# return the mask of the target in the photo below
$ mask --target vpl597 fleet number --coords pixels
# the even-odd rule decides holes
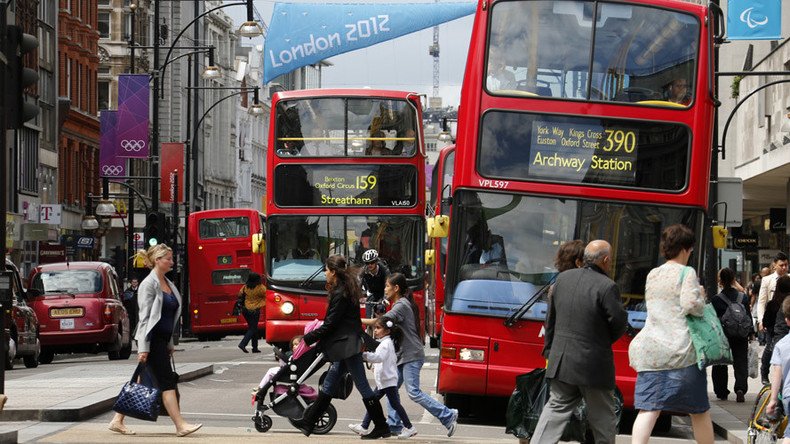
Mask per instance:
[[[509,182],[507,181],[496,180],[484,179],[479,179],[479,184],[481,187],[485,187],[497,189],[503,189],[508,187]]]

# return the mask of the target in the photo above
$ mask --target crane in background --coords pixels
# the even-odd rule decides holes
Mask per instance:
[[[429,46],[428,51],[429,55],[433,57],[433,88],[432,97],[429,99],[428,108],[433,109],[438,109],[442,108],[442,101],[439,92],[440,79],[439,75],[440,71],[440,63],[439,56],[440,52],[439,43],[439,25],[433,27],[433,40],[432,45]],[[440,0],[435,0],[437,4]]]

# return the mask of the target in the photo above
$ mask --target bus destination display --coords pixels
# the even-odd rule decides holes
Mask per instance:
[[[275,170],[275,203],[280,207],[413,207],[416,203],[417,176],[415,167],[408,165],[344,165],[289,164],[278,166]]]
[[[531,177],[576,182],[591,182],[630,185],[635,184],[638,141],[639,135],[637,129],[576,122],[554,122],[543,120],[534,120],[532,130],[532,142],[530,146],[530,158],[529,173]]]

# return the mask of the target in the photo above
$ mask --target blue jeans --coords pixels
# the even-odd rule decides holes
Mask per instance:
[[[356,387],[363,399],[373,398],[375,395],[368,382],[361,352],[338,362],[333,362],[328,371],[321,389],[324,394],[331,395],[335,393],[340,375],[346,371],[350,373]]]
[[[453,418],[453,412],[443,404],[427,394],[420,389],[420,372],[424,363],[423,359],[402,364],[398,366],[399,373],[398,388],[405,382],[407,393],[410,399],[421,406],[439,420],[444,426],[449,428]],[[394,409],[390,408],[387,421],[391,428],[396,430],[402,428],[402,422]]]
[[[243,308],[242,313],[248,325],[248,328],[244,336],[239,345],[243,348],[245,348],[251,339],[253,351],[258,349],[258,325],[260,318],[260,309],[252,311],[249,311]]]

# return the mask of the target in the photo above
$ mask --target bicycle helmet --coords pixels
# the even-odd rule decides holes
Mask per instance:
[[[378,259],[379,255],[376,249],[369,249],[364,252],[362,256],[362,261],[367,264],[376,262]]]

